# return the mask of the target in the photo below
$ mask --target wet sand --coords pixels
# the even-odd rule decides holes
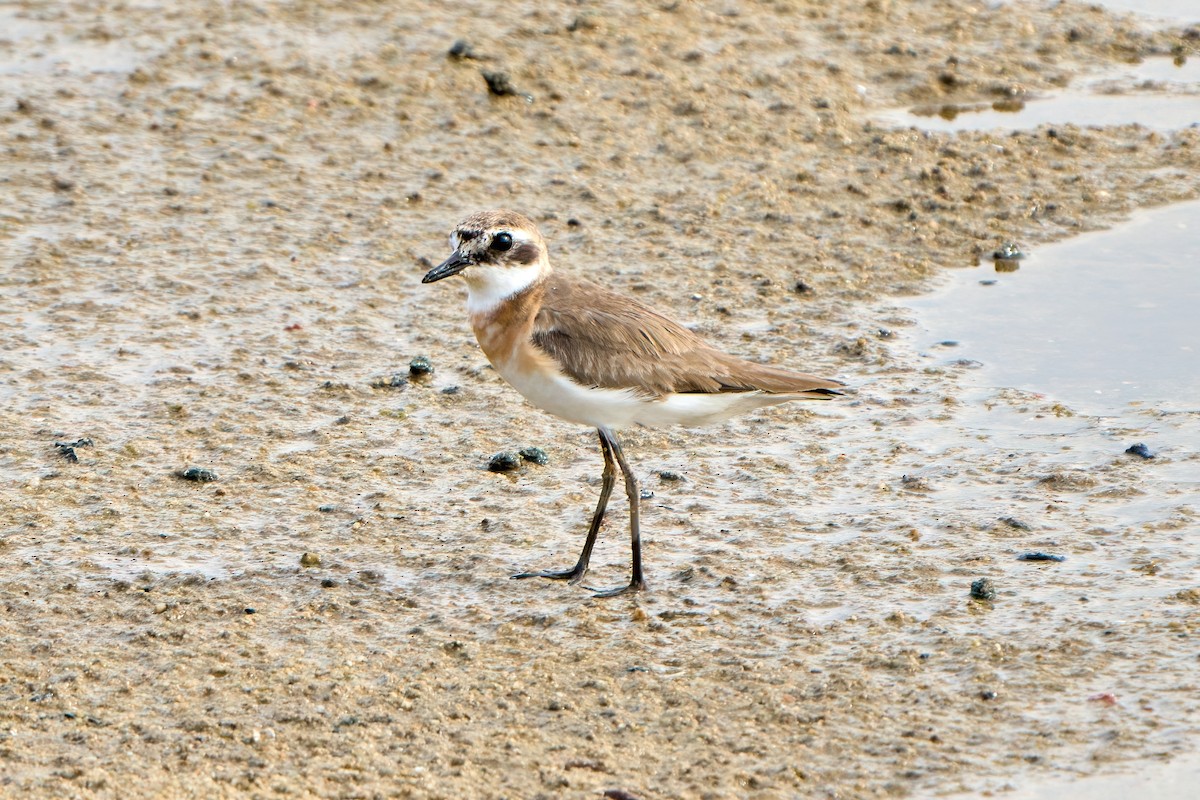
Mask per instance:
[[[491,3],[432,10],[415,3],[14,3],[0,9],[0,728],[0,797],[595,797],[612,788],[643,798],[934,796],[1134,767],[1196,749],[1200,579],[1194,542],[1196,452],[1170,435],[1196,431],[1196,415],[1144,407],[1116,424],[1031,393],[969,387],[966,367],[923,357],[905,300],[1009,240],[1028,247],[1113,225],[1133,211],[1200,195],[1200,129],[1044,127],[1021,133],[895,131],[869,121],[873,112],[909,103],[968,103],[1050,89],[1131,58],[1196,54],[1198,28],[1160,29],[1092,7],[880,2],[829,10],[824,3],[516,5],[499,17]],[[556,264],[661,307],[732,351],[847,380],[855,391],[841,403],[774,408],[708,431],[629,431],[625,448],[651,498],[641,503],[650,593],[631,599],[595,601],[580,587],[509,580],[514,571],[572,564],[600,486],[595,434],[532,411],[487,365],[466,324],[461,287],[418,283],[462,215],[492,205],[519,208],[540,222]],[[625,512],[615,500],[590,576],[599,587],[625,580]],[[551,461],[503,476],[485,470],[492,453],[541,445]],[[506,71],[520,96],[490,96],[480,71]],[[1149,431],[1158,434],[1153,462],[1123,452]],[[435,365],[428,379],[407,377],[415,356]],[[993,600],[970,598],[976,579],[992,581]],[[1029,550],[1066,556],[1063,562],[1018,561]],[[190,466],[213,472],[211,483],[179,478]],[[469,43],[468,58],[447,57],[456,39]]]

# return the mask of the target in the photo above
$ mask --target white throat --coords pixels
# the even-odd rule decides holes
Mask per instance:
[[[469,314],[493,312],[501,303],[539,281],[545,272],[544,265],[539,261],[526,266],[503,268],[499,267],[473,266],[463,273],[468,289],[467,308]]]

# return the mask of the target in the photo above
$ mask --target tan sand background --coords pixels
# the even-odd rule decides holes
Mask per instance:
[[[882,128],[869,115],[902,104],[1023,99],[1128,59],[1195,55],[1198,28],[1161,28],[1080,3],[796,2],[55,2],[20,1],[0,9],[0,797],[586,798],[617,788],[639,798],[922,797],[1144,763],[1193,748],[1200,717],[1200,608],[1195,499],[1179,487],[1199,466],[1170,432],[1195,430],[1196,417],[1145,410],[1119,424],[1085,417],[1053,399],[1009,391],[965,393],[960,366],[918,358],[903,300],[1009,240],[1027,247],[1116,223],[1131,211],[1200,194],[1200,129],[1158,133],[1137,125],[949,135]],[[836,405],[774,408],[709,431],[630,431],[625,447],[651,497],[642,503],[651,593],[597,602],[578,586],[508,580],[512,572],[573,562],[600,482],[594,434],[531,410],[487,365],[466,324],[460,285],[418,283],[462,215],[494,205],[518,208],[539,221],[557,265],[653,303],[735,352],[845,379],[855,391]],[[616,499],[593,567],[595,585],[618,584],[628,570],[623,503]],[[485,471],[491,454],[541,445],[551,462],[504,476]],[[1154,463],[1122,455],[1148,429],[1166,443]],[[490,97],[480,71],[506,71],[520,96]],[[436,367],[428,381],[389,385],[419,355]],[[994,603],[971,602],[968,587],[979,576],[994,581]],[[1028,549],[1067,555],[1058,565],[1016,561]],[[215,471],[215,483],[182,481],[187,466]],[[53,446],[88,438],[71,463]],[[447,57],[460,38],[475,58]]]

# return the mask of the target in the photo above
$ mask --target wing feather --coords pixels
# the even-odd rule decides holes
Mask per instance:
[[[586,282],[568,281],[556,275],[549,279],[531,331],[532,343],[552,357],[573,380],[588,387],[631,390],[643,396],[660,397],[673,393],[761,392],[802,395],[822,399],[834,394],[839,383],[814,376],[750,362],[717,350],[695,333],[637,301]]]

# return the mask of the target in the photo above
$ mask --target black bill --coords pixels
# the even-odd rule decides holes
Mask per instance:
[[[429,271],[422,279],[422,283],[431,283],[457,274],[474,262],[469,257],[456,250],[452,255],[443,262]]]

